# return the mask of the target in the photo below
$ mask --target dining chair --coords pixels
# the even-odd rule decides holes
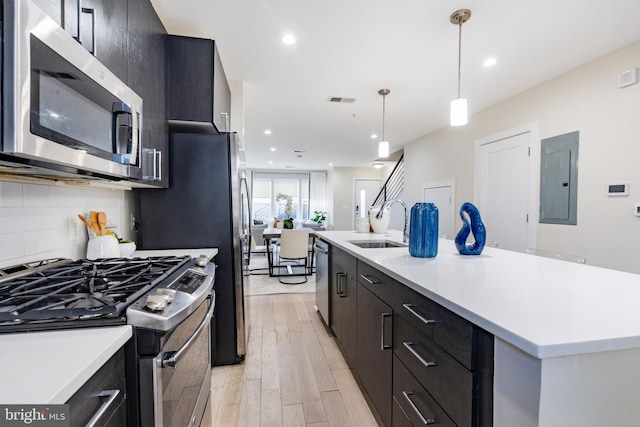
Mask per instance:
[[[308,268],[308,255],[309,229],[282,229],[279,244],[278,264],[277,265],[278,269],[283,268],[287,268],[287,274],[278,274],[279,282],[285,284],[301,284],[307,282]],[[292,282],[282,280],[283,277],[295,277],[303,277],[303,280]],[[294,273],[293,268],[303,266],[303,273]],[[300,262],[304,263],[301,266]]]
[[[253,254],[264,254],[266,258],[267,256],[272,258],[266,262],[273,261],[273,254],[275,246],[276,245],[270,244],[270,251],[267,250],[267,246],[264,244],[257,244],[257,239],[253,235],[251,236],[250,251]],[[269,275],[269,267],[259,267],[257,268],[249,268],[249,274],[256,275]],[[262,240],[259,241],[262,242]]]

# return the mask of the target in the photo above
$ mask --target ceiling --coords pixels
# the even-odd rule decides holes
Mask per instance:
[[[386,98],[385,137],[394,152],[421,136],[448,125],[449,103],[457,94],[458,27],[450,23],[449,17],[456,9],[469,8],[473,15],[462,27],[462,96],[468,98],[471,122],[473,114],[555,76],[640,39],[640,0],[538,0],[534,1],[474,0],[327,0],[320,2],[300,0],[151,0],[169,33],[214,39],[217,43],[228,81],[243,81],[244,135],[247,167],[259,169],[327,169],[332,166],[371,166],[377,156],[377,140],[370,135],[382,133],[382,99],[377,90],[388,87],[390,93]],[[298,41],[293,45],[284,45],[280,38],[286,33],[293,33]],[[329,103],[329,97],[356,98],[354,103]],[[494,57],[498,63],[489,69],[482,65],[487,57]]]

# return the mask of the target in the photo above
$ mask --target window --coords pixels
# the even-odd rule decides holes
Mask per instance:
[[[293,174],[281,173],[254,172],[252,183],[252,201],[253,219],[266,221],[274,217],[281,219],[286,219],[285,209],[287,200],[276,201],[277,194],[283,194],[291,197],[292,201],[292,206],[290,217],[299,221],[304,221],[309,219],[309,175],[298,173]]]

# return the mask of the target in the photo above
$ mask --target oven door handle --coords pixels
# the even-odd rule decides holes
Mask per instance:
[[[211,296],[211,301],[209,309],[206,316],[195,331],[187,341],[183,344],[181,348],[176,351],[169,351],[164,353],[162,363],[162,368],[175,368],[180,358],[194,343],[209,324],[213,315],[215,308],[215,292],[213,292]]]

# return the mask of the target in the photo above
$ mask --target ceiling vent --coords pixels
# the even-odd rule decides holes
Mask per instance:
[[[333,103],[353,103],[357,100],[355,98],[335,97],[329,97],[328,100],[328,102]]]

